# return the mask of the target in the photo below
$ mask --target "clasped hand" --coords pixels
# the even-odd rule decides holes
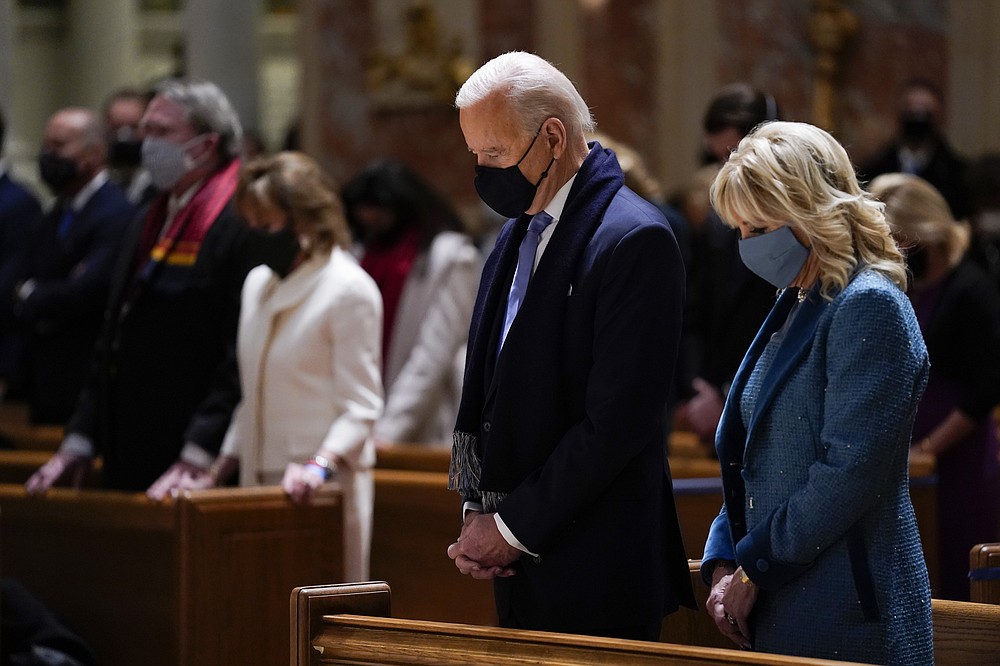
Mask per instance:
[[[499,531],[493,514],[485,514],[471,510],[467,514],[458,540],[448,547],[448,555],[462,573],[480,580],[490,580],[497,577],[508,577],[514,575],[516,571],[510,566],[521,556],[521,551],[510,545]]]
[[[752,582],[742,583],[742,568],[734,571],[729,567],[719,565],[713,573],[713,585],[706,603],[706,609],[722,634],[744,649],[751,649],[751,633],[748,621],[749,615],[756,601],[758,592],[757,587]]]

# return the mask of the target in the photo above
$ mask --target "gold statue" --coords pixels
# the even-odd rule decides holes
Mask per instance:
[[[816,0],[809,25],[810,40],[816,51],[813,108],[813,123],[831,132],[835,130],[834,96],[836,81],[844,54],[849,43],[858,30],[859,24],[857,17],[838,0]]]
[[[457,90],[473,71],[473,64],[462,54],[460,41],[456,36],[443,45],[439,33],[437,17],[431,3],[421,0],[410,4],[404,11],[406,42],[401,54],[389,54],[379,49],[373,52],[366,72],[369,89],[378,104],[385,106],[422,106],[441,103],[451,104]]]

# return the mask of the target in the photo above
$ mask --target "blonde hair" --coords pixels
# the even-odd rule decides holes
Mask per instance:
[[[882,273],[902,289],[906,288],[906,271],[903,257],[892,237],[883,213],[883,205],[862,189],[846,151],[827,131],[805,123],[778,121],[760,125],[743,139],[716,176],[710,191],[712,204],[727,225],[737,227],[740,221],[775,223],[785,223],[805,236],[819,266],[821,293],[828,300],[845,287],[858,267],[863,265]]]
[[[344,214],[342,203],[333,183],[313,159],[300,152],[286,151],[254,159],[241,168],[235,199],[238,208],[242,209],[249,206],[273,206],[286,213],[294,231],[312,240],[308,248],[311,253],[328,252],[335,246],[348,248],[352,239]]]
[[[933,185],[918,176],[904,173],[889,173],[877,177],[870,183],[869,190],[885,204],[885,215],[894,233],[904,245],[918,243],[927,246],[944,246],[950,266],[954,266],[960,261],[970,243],[970,230],[968,224],[956,222],[945,199]]]

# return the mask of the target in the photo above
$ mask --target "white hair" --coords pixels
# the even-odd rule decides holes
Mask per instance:
[[[156,94],[170,100],[181,107],[186,111],[188,119],[199,133],[212,132],[219,136],[219,156],[227,161],[238,156],[241,152],[242,128],[237,114],[223,92],[216,84],[205,81],[191,81],[169,80],[157,86]]]
[[[517,51],[503,54],[492,59],[476,70],[462,86],[456,95],[455,106],[460,110],[474,105],[495,94],[502,94],[525,133],[534,133],[548,117],[556,117],[563,123],[571,137],[581,137],[595,129],[596,124],[586,103],[571,81],[551,63],[531,53]]]

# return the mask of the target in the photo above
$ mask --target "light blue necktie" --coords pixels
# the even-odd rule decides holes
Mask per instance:
[[[522,303],[534,268],[535,256],[540,239],[541,232],[554,220],[550,215],[542,211],[534,216],[530,222],[525,236],[520,245],[518,255],[518,262],[508,298],[498,353],[504,342],[513,321]]]

